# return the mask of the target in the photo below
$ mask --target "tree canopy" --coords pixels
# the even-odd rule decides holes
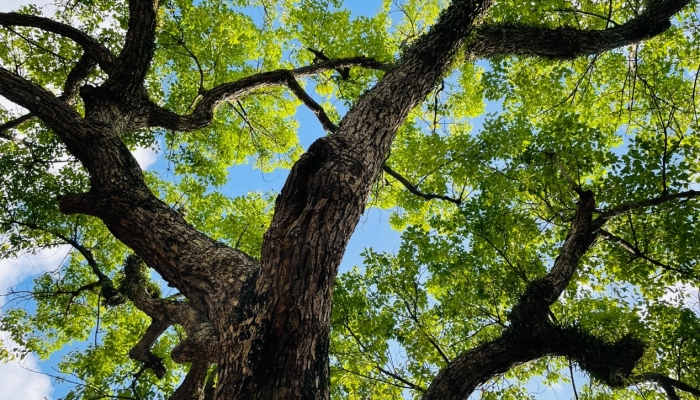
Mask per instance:
[[[383,0],[372,14],[352,12],[363,6],[337,0],[78,0],[58,2],[49,16],[33,5],[0,16],[0,96],[25,109],[21,115],[0,108],[0,260],[64,244],[73,249],[60,268],[37,277],[32,286],[7,289],[0,325],[19,346],[0,348],[1,361],[17,360],[29,351],[46,358],[68,345],[82,343],[62,358],[57,368],[74,383],[65,399],[367,399],[423,398],[428,399],[514,399],[538,397],[526,385],[536,376],[546,385],[573,384],[576,399],[679,399],[700,396],[700,152],[698,78],[700,71],[700,26],[696,2],[687,0],[567,1]],[[363,264],[337,274],[346,245],[366,206],[386,210],[392,227],[401,232],[401,245],[394,254],[365,249]],[[290,170],[282,192],[228,196],[226,188],[237,183],[231,167],[248,163],[263,171]],[[300,145],[297,109],[311,109],[321,126],[307,150]],[[157,149],[167,171],[142,171],[131,153],[140,148]],[[590,378],[574,384],[574,370]]]

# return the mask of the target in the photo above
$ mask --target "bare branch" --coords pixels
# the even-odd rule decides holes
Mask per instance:
[[[84,125],[81,116],[61,100],[45,89],[15,74],[0,66],[0,95],[17,104],[27,109],[34,115],[40,118],[49,126],[56,131],[72,131],[76,136],[87,135],[89,134],[83,129]]]
[[[22,143],[22,139],[18,139],[6,133],[6,131],[13,129],[25,122],[30,120],[35,116],[31,113],[28,113],[21,116],[4,123],[0,127],[0,138],[18,143]]]
[[[459,206],[462,202],[461,199],[456,199],[446,196],[427,193],[422,192],[413,184],[404,177],[384,163],[382,167],[384,171],[394,178],[399,182],[411,193],[417,196],[421,197],[427,201],[433,200],[435,199],[447,201],[455,204]]]
[[[63,93],[59,98],[69,105],[73,105],[76,99],[80,85],[96,65],[92,59],[84,53],[80,60],[71,70],[66,80]],[[31,112],[0,125],[0,138],[21,142],[20,140],[5,134],[5,131],[15,128],[23,123],[28,121],[35,116]]]
[[[10,219],[1,221],[6,224],[12,224],[25,227],[30,229],[44,232],[52,235],[59,239],[65,243],[70,245],[79,252],[85,259],[101,283],[112,282],[100,269],[91,251],[80,243],[75,239],[55,231],[46,229],[43,228],[34,223]]]
[[[83,82],[95,67],[96,63],[86,52],[83,55],[69,73],[65,81],[63,92],[60,98],[69,105],[73,105],[76,99],[79,89]]]
[[[126,277],[124,284],[127,297],[132,300],[135,306],[148,315],[161,325],[180,324],[188,336],[172,349],[171,355],[174,361],[181,363],[190,362],[215,362],[218,339],[214,333],[211,323],[207,317],[188,303],[177,301],[155,298],[146,291],[143,279],[145,265],[138,257],[131,255],[127,259],[124,265],[124,273]]]
[[[640,382],[646,381],[659,383],[666,392],[670,400],[680,399],[675,392],[676,389],[689,393],[697,397],[700,397],[700,389],[691,386],[685,383],[669,377],[659,373],[649,372],[639,375],[636,379]]]
[[[208,323],[208,320],[199,312],[187,303],[178,301],[155,298],[146,291],[145,283],[142,279],[144,272],[145,265],[136,257],[132,255],[128,257],[124,265],[124,273],[126,277],[124,284],[125,293],[129,299],[133,301],[134,305],[153,319],[171,324],[175,323],[183,326],[186,331],[194,331],[200,329],[202,324]]]
[[[308,95],[294,77],[294,75],[290,73],[286,83],[289,88],[299,100],[300,100],[315,114],[325,130],[333,134],[337,130],[337,126],[332,122],[322,107]]]

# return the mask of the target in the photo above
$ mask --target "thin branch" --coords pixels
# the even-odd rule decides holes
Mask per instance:
[[[307,106],[317,117],[324,129],[332,134],[337,131],[337,127],[330,119],[323,108],[314,100],[304,90],[295,78],[293,74],[289,73],[286,84],[295,96]]]
[[[613,234],[601,228],[598,233],[604,238],[618,244],[625,250],[631,254],[633,259],[636,258],[640,258],[645,260],[652,264],[661,268],[667,271],[673,271],[685,276],[689,276],[694,279],[700,281],[700,277],[697,276],[688,271],[673,267],[669,265],[662,263],[657,260],[651,258],[645,254],[636,246],[620,237]]]
[[[530,282],[524,270],[518,266],[514,265],[507,256],[504,251],[495,245],[486,234],[482,229],[482,234],[475,233],[480,237],[486,241],[486,243],[490,245],[493,250],[495,250],[519,278],[521,278],[526,284]]]
[[[52,50],[48,49],[35,41],[18,32],[10,27],[6,27],[8,30],[23,40],[27,43],[34,46],[39,49],[47,53],[48,53],[62,61],[70,61],[64,57]]]
[[[346,372],[356,375],[363,378],[387,384],[397,387],[405,389],[413,389],[421,392],[425,392],[425,389],[421,388],[414,384],[397,375],[393,374],[388,371],[384,371],[380,369],[380,373],[381,372],[394,379],[404,384],[405,385],[399,385],[393,382],[375,377],[369,376],[356,371],[351,370],[338,365],[331,366],[340,370]]]
[[[386,375],[396,380],[413,389],[424,393],[426,389],[418,385],[411,382],[397,374],[391,372],[376,364],[374,366],[377,370]],[[364,345],[354,332],[350,327],[346,320],[344,322],[344,326],[361,349],[363,353],[368,353],[368,351]],[[355,373],[359,375],[360,374],[353,371],[346,370],[348,372]],[[367,377],[363,375],[361,376],[371,379],[375,379],[377,378]]]
[[[413,298],[412,302],[400,295],[397,296],[404,304],[406,310],[411,320],[413,320],[419,329],[419,331],[429,342],[442,358],[446,365],[452,361],[443,350],[437,341],[427,330],[420,321],[418,314],[417,306],[415,300],[415,295],[411,296],[411,295],[402,284],[401,289],[407,294]],[[397,294],[400,290],[396,290]]]
[[[415,195],[423,198],[428,201],[435,199],[443,200],[448,201],[457,205],[461,205],[462,202],[461,199],[456,199],[446,196],[427,193],[422,192],[414,185],[404,177],[384,163],[382,167],[384,171],[401,183],[409,192]]]
[[[309,76],[337,68],[352,67],[362,67],[380,70],[387,70],[391,65],[379,62],[371,58],[363,57],[353,57],[326,61],[291,70],[282,69],[253,75],[234,82],[222,84],[205,92],[192,113],[188,115],[180,115],[151,103],[146,125],[153,127],[159,127],[175,131],[189,131],[201,128],[210,124],[212,120],[214,109],[223,102],[228,102],[238,99],[247,94],[261,88],[282,85],[287,85],[294,92],[294,83],[290,83],[290,77],[296,79]],[[296,96],[302,95],[301,100],[315,112],[312,102],[305,101],[305,95],[295,91]]]
[[[560,12],[565,13],[569,13],[586,15],[598,18],[604,20],[607,24],[612,23],[615,27],[620,25],[613,20],[612,20],[609,15],[607,16],[602,15],[587,11],[577,9],[565,8],[553,8],[555,9],[537,10],[539,11],[551,13]]]
[[[696,388],[678,380],[669,377],[659,373],[647,372],[637,377],[641,383],[643,381],[655,382],[659,383],[666,392],[671,400],[678,399],[678,395],[674,398],[671,393],[675,394],[674,388],[691,394],[697,397],[700,397],[700,389]],[[670,392],[667,388],[671,388]]]
[[[574,378],[573,363],[573,362],[570,358],[568,361],[568,365],[570,374],[571,382],[574,395],[576,400],[579,400],[579,398]]]
[[[55,231],[42,228],[34,223],[20,221],[12,219],[1,221],[4,223],[12,224],[47,233],[54,236],[62,241],[66,244],[68,244],[78,251],[85,259],[95,275],[96,275],[101,284],[111,283],[110,278],[101,271],[90,249],[80,244],[77,240]]]
[[[557,165],[561,173],[566,179],[569,183],[571,187],[576,193],[580,194],[584,191],[579,184],[573,178],[565,167],[556,156],[553,152],[545,152],[545,154],[551,161]]]

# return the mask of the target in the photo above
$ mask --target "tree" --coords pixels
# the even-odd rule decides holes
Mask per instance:
[[[558,382],[561,367],[575,365],[592,377],[581,396],[700,396],[698,316],[680,303],[668,303],[669,285],[678,290],[698,283],[697,181],[700,156],[696,109],[697,18],[687,0],[617,1],[579,4],[545,1],[528,4],[468,0],[385,2],[376,16],[353,19],[338,1],[133,1],[65,2],[53,20],[39,15],[36,7],[0,14],[2,31],[0,95],[29,111],[1,125],[3,258],[45,246],[68,244],[75,250],[59,272],[38,278],[31,292],[11,291],[11,300],[35,299],[35,313],[16,307],[5,312],[2,325],[23,348],[47,355],[66,343],[103,332],[86,350],[70,353],[61,366],[84,381],[68,397],[265,399],[399,397],[407,391],[423,399],[463,399],[481,388],[484,399],[523,396],[523,384],[499,385],[499,379],[539,376]],[[397,255],[366,252],[366,266],[336,277],[344,249],[369,201],[393,211],[392,223],[405,232]],[[217,192],[227,181],[227,168],[253,157],[262,170],[292,167],[276,200],[259,195],[230,199]],[[312,111],[328,133],[300,154],[293,113],[300,103]],[[160,144],[174,171],[174,180],[142,171],[130,150]],[[471,132],[468,119],[483,112],[484,99],[501,101],[502,112],[488,116],[480,132]],[[401,365],[391,365],[392,346],[406,353]],[[151,271],[177,292],[164,296]],[[476,61],[491,60],[486,72]]]

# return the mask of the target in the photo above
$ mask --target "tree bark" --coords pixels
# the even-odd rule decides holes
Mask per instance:
[[[277,201],[272,223],[264,238],[260,271],[250,295],[252,299],[241,304],[241,310],[218,327],[223,345],[236,350],[227,354],[220,366],[220,387],[217,392],[220,398],[280,399],[296,398],[325,399],[329,396],[328,342],[333,282],[348,241],[363,211],[372,185],[385,159],[397,130],[412,108],[419,104],[445,74],[462,44],[490,2],[468,1],[454,1],[427,35],[417,42],[385,77],[358,102],[343,120],[335,134],[316,141],[294,166]],[[231,326],[238,326],[236,330],[224,330]]]
[[[218,86],[206,92],[190,115],[179,115],[150,102],[143,83],[154,49],[157,1],[131,0],[129,25],[123,49],[116,57],[95,40],[75,29],[43,18],[0,13],[0,25],[32,26],[69,38],[84,48],[85,57],[72,80],[82,80],[96,63],[110,77],[99,87],[83,86],[80,93],[85,103],[85,117],[46,90],[0,67],[0,95],[22,106],[46,123],[90,174],[90,192],[64,195],[58,200],[64,214],[82,213],[100,218],[109,230],[190,301],[185,303],[148,298],[136,282],[126,294],[136,306],[154,319],[147,336],[134,347],[132,357],[150,364],[155,371],[162,367],[149,351],[153,342],[168,325],[183,325],[188,337],[172,351],[173,360],[194,363],[174,398],[202,398],[212,391],[204,383],[210,364],[217,364],[216,399],[327,399],[329,395],[328,341],[333,283],[347,243],[364,210],[369,192],[385,160],[399,126],[445,75],[464,46],[474,56],[526,54],[562,59],[604,50],[656,35],[670,26],[669,20],[688,0],[671,0],[654,3],[638,18],[610,30],[586,31],[508,26],[481,26],[481,20],[491,3],[487,0],[454,0],[426,35],[420,38],[371,90],[360,99],[336,128],[294,79],[315,73],[354,66],[383,69],[388,67],[366,57],[324,61],[307,67],[266,72]],[[270,85],[285,85],[317,114],[333,135],[317,140],[294,166],[276,202],[272,224],[265,234],[260,262],[197,231],[176,212],[155,197],[145,184],[142,172],[121,137],[124,133],[147,126],[186,131],[210,125],[216,105]],[[636,361],[638,347],[619,349],[622,364],[616,373],[599,368],[600,361],[588,359],[570,339],[571,331],[547,322],[547,310],[565,289],[580,260],[607,219],[631,208],[615,209],[592,220],[595,204],[592,193],[584,191],[570,232],[550,273],[530,287],[511,314],[511,326],[505,336],[456,357],[436,378],[425,395],[426,399],[465,398],[486,380],[518,364],[550,354],[565,355],[605,375],[629,375],[628,366]],[[76,82],[67,86],[74,94]]]

